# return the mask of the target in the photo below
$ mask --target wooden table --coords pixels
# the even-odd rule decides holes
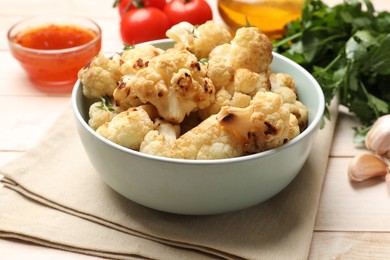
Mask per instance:
[[[338,120],[326,177],[322,193],[309,259],[390,259],[390,211],[389,194],[383,180],[377,179],[354,185],[348,181],[346,170],[350,159],[356,154],[362,151],[355,148],[352,143],[353,133],[352,126],[358,125],[356,118],[341,111]],[[7,43],[6,32],[11,25],[23,18],[31,15],[46,14],[54,12],[86,15],[98,22],[103,31],[103,41],[102,52],[109,53],[122,48],[119,32],[119,19],[117,10],[112,8],[112,1],[106,0],[85,0],[81,1],[63,0],[57,1],[45,0],[28,1],[24,0],[0,1],[0,4],[0,70],[0,166],[22,154],[36,143],[44,134],[57,117],[69,103],[69,95],[48,95],[35,89],[17,62],[10,54]],[[81,255],[34,245],[14,240],[0,239],[0,259],[23,259],[27,256],[32,259],[98,259],[94,257]],[[377,10],[390,9],[387,0],[372,0]],[[341,2],[341,0],[326,0],[330,4]]]

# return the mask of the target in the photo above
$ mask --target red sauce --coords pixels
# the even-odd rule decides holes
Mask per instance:
[[[92,31],[70,25],[48,25],[46,26],[34,28],[19,34],[14,37],[14,42],[28,48],[38,49],[43,50],[49,50],[62,49],[74,47],[82,45],[87,43],[97,36],[93,31]]]
[[[54,91],[58,90],[66,84],[69,91],[77,79],[78,71],[88,63],[93,57],[99,53],[101,46],[101,41],[100,34],[92,30],[71,25],[48,25],[29,29],[18,33],[12,39],[16,46],[11,47],[12,54],[20,62],[22,66],[28,73],[30,78],[40,86],[44,91]],[[97,36],[99,39],[88,45],[87,43],[93,41]],[[85,45],[85,46],[78,48],[71,49],[69,48]],[[18,44],[26,48],[17,48]]]

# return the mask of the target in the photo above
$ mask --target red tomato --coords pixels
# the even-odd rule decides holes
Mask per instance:
[[[120,31],[122,39],[126,44],[135,44],[147,41],[161,39],[166,38],[165,32],[171,27],[171,25],[168,18],[162,10],[152,7],[148,7],[142,8],[133,9],[129,11],[122,17],[120,25]]]
[[[212,12],[211,8],[208,3],[204,0],[172,0],[167,2],[164,8],[164,12],[168,17],[172,25],[176,24],[183,21],[186,21],[194,25],[199,25],[204,23],[209,20],[212,20]]]
[[[121,17],[128,11],[132,9],[143,7],[155,7],[159,9],[163,10],[164,7],[166,3],[166,0],[118,0],[114,3],[114,7],[118,6],[118,10]]]

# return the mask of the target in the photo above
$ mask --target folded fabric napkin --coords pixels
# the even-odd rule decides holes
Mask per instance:
[[[319,131],[308,160],[294,181],[279,194],[265,202],[244,210],[225,214],[208,216],[185,216],[161,212],[141,206],[123,197],[114,191],[103,182],[90,163],[78,137],[72,112],[70,106],[39,144],[14,161],[4,166],[0,171],[5,177],[0,181],[5,185],[0,190],[0,237],[15,238],[65,250],[116,259],[128,259],[136,257],[156,259],[206,259],[210,258],[247,259],[306,259],[309,252],[318,205],[333,135],[336,118],[336,112],[332,115],[332,121],[327,123],[325,128]],[[334,105],[332,111],[337,111],[338,106]]]

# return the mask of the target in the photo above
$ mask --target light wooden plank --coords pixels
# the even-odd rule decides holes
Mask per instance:
[[[316,231],[385,231],[390,232],[390,211],[389,194],[385,182],[383,178],[377,178],[358,183],[351,183],[348,178],[347,173],[347,168],[351,158],[330,158],[327,173],[321,197],[315,228]]]
[[[378,260],[385,259],[389,259],[390,255],[390,233],[353,232],[314,232],[313,241],[309,257],[309,259],[349,259],[370,260],[374,259]]]
[[[70,99],[66,96],[38,97],[28,97],[23,96],[17,97],[8,97],[0,96],[0,111],[2,111],[1,116],[0,139],[0,151],[10,151],[14,150],[19,151],[23,151],[37,143],[39,139],[43,136],[56,119],[70,103]],[[8,111],[7,113],[3,112]]]
[[[358,120],[355,116],[348,113],[346,113],[344,109],[339,109],[341,110],[338,115],[338,120],[336,125],[332,148],[330,154],[331,157],[339,157],[352,156],[360,153],[366,150],[364,147],[359,147],[355,146],[354,141],[355,132],[352,128],[361,126]]]
[[[0,1],[0,16],[11,16],[16,14],[20,15],[27,16],[42,14],[54,14],[52,13],[64,14],[87,15],[91,17],[116,17],[118,14],[116,9],[112,8],[113,0],[84,0],[80,1],[70,0],[61,0],[57,1],[39,0],[30,1],[22,0],[15,0],[11,1]]]

